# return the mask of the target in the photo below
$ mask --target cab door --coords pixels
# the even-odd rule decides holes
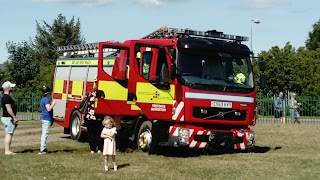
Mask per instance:
[[[135,101],[137,106],[141,109],[142,113],[146,115],[148,119],[165,120],[172,119],[172,107],[175,94],[174,95],[175,91],[173,83],[169,78],[170,67],[171,63],[171,59],[169,54],[168,47],[150,44],[135,43],[134,54],[141,54],[139,59],[136,55],[137,60],[133,62],[129,65],[135,69],[130,71],[129,86],[129,98],[131,98]]]
[[[139,109],[131,107],[133,106],[127,102],[128,96],[128,80],[130,47],[121,43],[99,42],[98,65],[98,69],[97,82],[96,86],[97,90],[95,108],[95,114],[121,115],[135,116],[139,114]]]

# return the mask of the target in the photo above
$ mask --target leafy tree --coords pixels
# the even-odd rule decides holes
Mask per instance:
[[[45,65],[55,64],[56,60],[59,55],[57,51],[57,47],[62,46],[74,44],[80,44],[85,42],[84,38],[81,35],[81,27],[80,20],[75,21],[73,16],[70,21],[67,21],[66,17],[59,14],[57,18],[54,20],[52,25],[50,25],[44,21],[42,26],[38,21],[36,26],[37,34],[34,41],[35,48],[37,51],[39,56],[39,60]]]
[[[303,48],[296,50],[288,42],[282,49],[277,46],[272,47],[269,51],[262,51],[260,54],[261,57],[267,61],[267,65],[266,74],[267,77],[266,88],[263,92],[263,94],[273,94],[278,92],[287,90],[293,92],[298,92],[300,95],[315,96],[319,95],[320,91],[320,48],[316,51]]]
[[[75,44],[84,43],[84,39],[81,35],[81,28],[79,18],[76,22],[73,16],[69,22],[63,15],[59,14],[57,18],[54,20],[52,25],[50,25],[44,21],[42,26],[38,21],[36,25],[37,34],[33,42],[22,41],[21,43],[7,42],[7,48],[9,56],[8,61],[5,63],[6,69],[0,73],[0,77],[3,79],[16,82],[18,87],[18,92],[15,94],[20,94],[25,95],[30,94],[39,93],[42,85],[47,85],[51,86],[53,81],[54,67],[56,60],[58,57],[57,47],[59,46]]]
[[[38,74],[39,70],[39,65],[37,64],[35,52],[30,43],[26,41],[23,41],[20,43],[7,42],[7,48],[9,55],[8,61],[5,64],[6,68],[4,72],[4,75],[5,79],[12,81],[16,83],[18,88],[24,88],[28,83],[32,83],[35,76]]]
[[[306,46],[308,50],[317,50],[315,49],[320,48],[320,18],[314,25],[313,23],[313,27],[312,31],[309,32],[309,37],[306,41]]]
[[[40,67],[39,75],[36,76],[34,82],[33,87],[34,87],[33,91],[40,91],[40,88],[44,85],[48,85],[46,86],[52,87],[53,79],[53,73],[55,70],[55,65],[50,65],[46,66],[42,65]]]
[[[281,49],[277,46],[272,47],[268,52],[266,51],[262,51],[260,55],[261,57],[267,61],[267,68],[265,74],[266,72],[267,79],[265,93],[276,93],[276,92],[290,88],[290,84],[289,83],[292,77],[288,76],[288,75],[292,74],[292,68],[289,62],[290,61],[294,61],[294,49],[288,42],[285,47]]]

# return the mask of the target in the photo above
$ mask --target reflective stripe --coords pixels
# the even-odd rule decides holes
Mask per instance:
[[[78,59],[67,59],[65,60],[57,60],[56,65],[59,66],[71,66],[69,65],[74,66],[97,66],[98,64],[98,60],[96,59],[92,60],[88,59],[84,60]],[[106,59],[108,60],[103,60],[104,67],[105,66],[113,66],[114,64],[114,59]]]
[[[224,95],[216,94],[202,93],[186,92],[185,95],[186,98],[193,99],[197,99],[214,100],[228,101],[233,102],[241,102],[252,103],[254,102],[254,98],[252,97],[239,96],[233,95]]]

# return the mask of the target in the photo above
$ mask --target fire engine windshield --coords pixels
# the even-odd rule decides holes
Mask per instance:
[[[252,92],[254,87],[253,76],[251,61],[249,56],[241,55],[235,55],[223,53],[206,54],[184,53],[178,52],[178,63],[177,68],[178,72],[179,82],[192,88],[199,89],[204,89],[220,91],[243,92]]]

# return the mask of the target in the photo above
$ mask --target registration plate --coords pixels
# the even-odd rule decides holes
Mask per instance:
[[[215,101],[211,101],[211,107],[227,108],[232,108],[232,103],[230,102],[223,102]]]

